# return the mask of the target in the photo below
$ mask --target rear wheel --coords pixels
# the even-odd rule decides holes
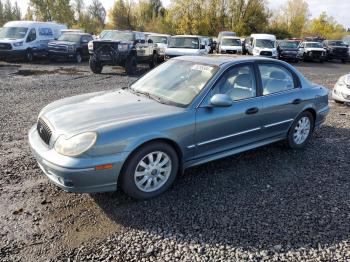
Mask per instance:
[[[89,61],[89,65],[92,72],[96,74],[101,74],[101,73],[103,69],[103,65],[100,65],[102,64],[95,59],[96,58],[91,57]]]
[[[153,143],[147,144],[139,149],[131,156],[122,172],[121,182],[124,192],[133,197],[139,199],[146,199],[154,197],[166,191],[173,183],[178,173],[179,161],[178,157],[174,149],[168,144],[160,142],[155,142]]]
[[[137,64],[136,57],[134,56],[132,56],[128,58],[125,65],[125,68],[127,75],[135,75],[137,70]]]
[[[309,112],[305,111],[298,116],[293,123],[288,133],[287,142],[289,147],[295,149],[303,148],[305,145],[309,140],[313,132],[314,128],[314,119],[313,115]]]

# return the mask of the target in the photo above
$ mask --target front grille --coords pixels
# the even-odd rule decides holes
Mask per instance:
[[[237,50],[226,50],[226,53],[229,54],[237,54]]]
[[[68,52],[68,46],[60,45],[49,45],[49,51],[56,52]]]
[[[324,52],[320,51],[312,51],[310,54],[315,57],[319,57],[323,55],[321,54]]]
[[[346,54],[348,50],[344,48],[336,48],[332,51],[334,51],[334,53],[339,54]]]
[[[272,52],[270,51],[261,51],[260,54],[262,56],[272,56]]]
[[[12,50],[12,48],[11,44],[7,43],[0,43],[0,50]]]
[[[52,133],[52,132],[49,127],[44,121],[43,119],[39,118],[38,122],[37,123],[37,130],[39,135],[44,142],[48,145],[49,145]]]

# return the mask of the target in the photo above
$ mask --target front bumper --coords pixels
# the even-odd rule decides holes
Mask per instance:
[[[349,60],[349,55],[345,54],[342,54],[331,52],[330,53],[329,52],[327,56],[329,60],[330,59],[334,59],[345,60],[345,61]]]
[[[70,192],[87,193],[113,191],[117,190],[117,182],[119,174],[129,153],[125,152],[113,155],[95,157],[89,156],[83,158],[73,157],[69,157],[58,154],[53,148],[49,148],[41,139],[39,136],[35,125],[30,130],[28,135],[30,147],[33,154],[37,161],[39,166],[48,178],[59,187],[66,191]],[[112,169],[96,170],[95,166],[111,164],[113,165]]]
[[[69,59],[70,58],[74,58],[75,54],[76,53],[70,52],[64,52],[49,50],[49,56],[52,57],[65,58]]]
[[[332,99],[338,101],[343,102],[350,103],[350,88],[348,88],[344,86],[345,87],[335,87],[332,91]]]
[[[299,59],[298,54],[299,53],[288,53],[282,52],[281,54],[280,52],[279,58],[285,60],[294,60]]]

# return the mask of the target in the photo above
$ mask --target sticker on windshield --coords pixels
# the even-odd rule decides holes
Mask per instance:
[[[204,65],[196,64],[191,67],[192,70],[205,71],[210,72],[213,68],[214,67]]]

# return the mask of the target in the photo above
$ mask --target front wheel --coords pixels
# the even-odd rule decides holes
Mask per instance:
[[[309,140],[313,132],[314,128],[314,118],[313,116],[310,112],[306,111],[302,113],[294,120],[294,121],[288,133],[287,142],[289,147],[295,149],[303,148]]]
[[[158,62],[157,54],[155,53],[154,52],[149,63],[149,67],[152,69],[157,66]]]
[[[96,74],[101,74],[101,73],[103,69],[103,65],[100,65],[102,64],[95,59],[96,58],[91,57],[89,61],[89,65],[92,72]]]
[[[76,63],[80,64],[82,61],[82,56],[80,52],[78,50],[75,55],[75,59]]]
[[[26,51],[26,61],[29,62],[33,62],[34,58],[33,52],[29,49]]]
[[[129,75],[135,75],[137,70],[137,64],[136,57],[134,56],[132,56],[128,58],[125,65],[125,70],[128,76]]]
[[[121,180],[123,191],[132,197],[139,199],[146,199],[154,197],[166,191],[173,183],[177,175],[179,166],[179,159],[174,149],[168,144],[160,142],[153,142],[142,147],[133,154],[126,164],[125,168],[123,168]]]

